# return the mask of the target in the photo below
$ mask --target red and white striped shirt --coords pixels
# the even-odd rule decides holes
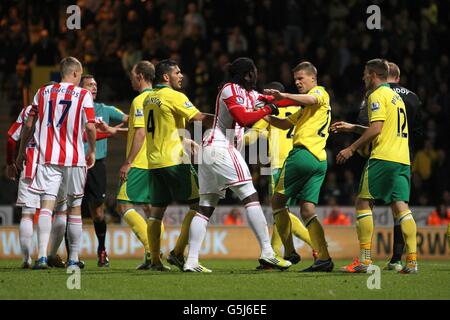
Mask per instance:
[[[203,146],[210,145],[221,146],[226,147],[230,145],[240,149],[242,145],[244,132],[244,128],[238,124],[230,112],[230,108],[245,108],[246,111],[251,112],[255,110],[255,106],[258,105],[262,106],[265,104],[263,95],[254,90],[248,91],[237,84],[232,83],[228,83],[223,86],[218,95],[216,101],[216,108],[214,122],[212,129],[203,141]]]
[[[62,166],[86,166],[83,139],[83,133],[87,122],[95,123],[95,115],[93,101],[91,93],[87,90],[74,85],[70,83],[61,83],[52,85],[41,87],[36,94],[33,101],[33,112],[38,116],[34,136],[38,146],[38,164],[50,164]]]
[[[29,142],[26,147],[26,163],[24,168],[25,172],[25,179],[33,179],[37,164],[37,149],[35,141],[33,137]],[[16,120],[11,126],[8,131],[8,137],[12,138],[16,142],[20,141],[22,127],[24,122],[26,121],[33,106],[29,105],[21,111]]]

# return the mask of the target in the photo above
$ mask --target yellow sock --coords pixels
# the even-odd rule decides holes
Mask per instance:
[[[305,226],[309,233],[311,240],[313,248],[317,248],[318,254],[318,260],[326,260],[331,258],[328,251],[327,244],[325,239],[323,227],[318,220],[316,214],[314,216],[305,221]]]
[[[144,248],[148,253],[149,249],[149,244],[147,234],[147,224],[144,218],[134,209],[129,209],[124,213],[123,217],[127,224],[129,225],[136,236],[142,243],[144,247]]]
[[[271,240],[271,245],[274,251],[278,256],[282,256],[282,251],[281,253],[282,245],[282,241],[277,229],[276,225],[274,223],[273,228],[273,230]]]
[[[163,222],[161,220],[161,226],[160,241],[160,247],[162,247],[163,235],[164,235],[165,227]]]
[[[160,251],[160,247],[161,227],[162,221],[159,219],[152,217],[150,217],[147,222],[147,232],[149,243],[150,252],[152,261],[152,264],[161,264],[160,256],[159,255]]]
[[[273,212],[276,227],[284,247],[284,255],[287,256],[295,251],[293,242],[292,233],[292,229],[291,220],[289,216],[287,207]]]
[[[406,249],[408,255],[407,258],[407,262],[410,262],[410,259],[412,260],[411,262],[416,261],[417,243],[417,229],[415,221],[410,210],[405,210],[407,211],[401,212],[398,216],[398,220],[400,223],[403,236],[405,241]]]
[[[292,232],[296,237],[300,239],[306,243],[312,248],[313,248],[310,236],[308,231],[299,218],[290,212],[289,211],[289,215],[291,222],[291,226]]]
[[[449,222],[447,229],[448,246],[450,250],[450,224]]]
[[[184,219],[182,223],[180,234],[178,238],[175,246],[173,250],[175,254],[175,255],[180,256],[184,255],[184,252],[189,240],[189,235],[190,225],[193,218],[197,212],[194,210],[189,210]]]
[[[359,243],[360,245],[360,261],[363,262],[367,260],[372,261],[371,254],[371,246],[374,226],[373,221],[372,211],[369,209],[365,210],[356,210],[356,225]]]

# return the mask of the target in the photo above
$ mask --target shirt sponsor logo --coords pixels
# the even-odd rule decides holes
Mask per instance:
[[[380,109],[380,104],[377,102],[373,102],[371,105],[371,111],[374,112]]]

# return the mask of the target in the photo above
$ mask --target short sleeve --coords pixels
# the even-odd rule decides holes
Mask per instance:
[[[368,112],[369,122],[380,121],[385,121],[386,119],[386,107],[385,102],[383,96],[377,93],[378,92],[373,92],[368,98],[368,106],[367,104]]]
[[[221,91],[220,95],[220,99],[224,102],[228,109],[229,110],[240,107],[245,109],[244,103],[245,99],[244,98],[241,94],[242,90],[238,90],[238,88],[234,85],[236,84],[229,83],[225,84]]]
[[[95,123],[95,116],[94,105],[92,96],[90,92],[86,90],[86,92],[83,98],[82,105],[82,107],[86,115],[86,118],[87,122],[91,123]]]
[[[169,104],[168,106],[172,111],[181,116],[189,121],[197,114],[200,112],[189,100],[185,94],[181,93],[177,93],[179,94],[174,95]]]
[[[322,105],[326,103],[325,98],[326,100],[325,94],[318,88],[317,88],[308,93],[308,95],[310,95],[316,97],[318,101],[317,105]]]
[[[119,109],[113,106],[105,106],[107,111],[109,115],[110,120],[114,121],[115,122],[122,122],[124,118],[125,114]]]
[[[143,105],[143,100],[139,98],[139,96],[133,100],[131,110],[133,110],[134,114],[134,123],[131,124],[132,127],[137,128],[141,128],[145,127],[145,123]]]
[[[33,116],[38,114],[39,110],[39,105],[40,95],[42,94],[44,86],[43,88],[40,88],[36,93],[33,99],[33,101],[31,105],[31,109],[30,111]]]

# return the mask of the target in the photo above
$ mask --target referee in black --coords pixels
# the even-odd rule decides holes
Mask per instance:
[[[388,62],[389,68],[388,78],[387,81],[391,88],[393,90],[400,95],[406,107],[407,119],[409,135],[408,140],[411,161],[412,161],[414,152],[414,147],[418,139],[423,135],[423,131],[421,117],[421,107],[422,103],[415,93],[399,85],[400,79],[400,69],[394,62]],[[394,231],[393,254],[390,261],[385,268],[387,270],[396,270],[396,266],[400,264],[405,245],[400,225],[398,221],[394,221]],[[362,125],[368,126],[368,119],[367,102],[365,98],[361,106],[358,118],[358,123]],[[366,156],[370,153],[368,149],[360,153],[361,155]]]

